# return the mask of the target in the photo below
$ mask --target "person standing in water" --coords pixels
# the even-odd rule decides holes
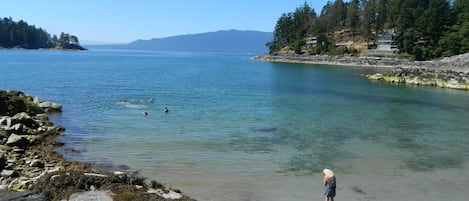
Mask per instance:
[[[324,169],[323,172],[324,176],[323,181],[323,183],[325,187],[325,197],[326,195],[325,201],[334,201],[334,198],[336,194],[336,178],[333,171],[329,169]]]

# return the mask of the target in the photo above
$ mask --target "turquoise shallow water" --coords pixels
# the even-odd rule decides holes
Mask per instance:
[[[396,186],[403,183],[409,186],[408,194],[422,194],[413,200],[440,200],[428,192],[451,194],[457,199],[467,195],[463,190],[441,186],[455,185],[465,189],[469,182],[467,171],[469,155],[469,92],[461,91],[385,84],[366,80],[359,75],[380,70],[354,67],[269,63],[250,60],[248,55],[205,53],[133,51],[20,51],[0,50],[0,88],[20,90],[43,99],[64,104],[63,114],[51,117],[53,121],[67,129],[64,136],[59,137],[67,144],[60,150],[67,158],[104,164],[124,165],[148,177],[162,181],[202,200],[305,200],[315,196],[322,199],[322,192],[316,195],[310,189],[321,188],[320,170],[327,166],[350,180],[367,174],[369,186],[346,181],[340,190],[351,193],[352,200],[388,200],[385,193],[373,192],[373,180],[386,178],[390,186],[381,186],[396,194],[405,192]],[[445,176],[458,174],[458,181],[422,185],[411,181],[444,181]],[[81,153],[65,151],[72,146]],[[163,107],[169,107],[170,113],[162,113]],[[279,187],[287,191],[280,194]],[[151,98],[155,99],[153,103],[146,102]],[[408,175],[423,175],[415,178]],[[128,104],[120,103],[128,99]],[[148,112],[148,117],[141,113]],[[367,193],[361,194],[360,189]]]

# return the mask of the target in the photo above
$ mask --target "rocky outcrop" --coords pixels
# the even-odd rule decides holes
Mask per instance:
[[[469,90],[469,75],[461,72],[457,72],[449,70],[441,70],[421,68],[396,68],[392,70],[384,73],[379,73],[372,75],[366,75],[367,79],[382,81],[392,83],[407,84],[423,86],[431,86],[436,87],[456,89],[465,90]]]
[[[50,158],[45,155],[39,147],[43,145],[47,145],[49,137],[54,137],[65,129],[59,126],[54,126],[53,123],[49,122],[44,110],[35,103],[33,98],[21,92],[15,91],[0,91],[0,169],[1,173],[0,180],[0,190],[8,190],[21,191],[30,190],[38,178],[43,175],[52,171],[60,169],[60,165],[57,164],[56,158]],[[22,199],[26,196],[18,195],[18,199]],[[9,193],[10,197],[14,197],[13,193]]]
[[[62,106],[61,104],[46,101],[42,101],[37,98],[32,97],[19,91],[8,91],[0,90],[0,115],[5,116],[11,116],[20,112],[24,112],[34,114],[40,114],[46,112],[61,112]]]
[[[254,57],[253,59],[272,62],[300,63],[351,66],[376,67],[393,69],[383,74],[365,75],[371,80],[383,81],[391,83],[409,84],[416,85],[468,90],[469,84],[467,77],[469,74],[469,53],[454,56],[432,61],[416,61],[405,59],[378,57],[364,57],[342,56],[305,55],[300,55],[284,53],[277,53]]]
[[[338,56],[316,55],[304,55],[290,54],[279,53],[275,54],[271,54],[260,56],[255,57],[252,59],[271,62],[299,63],[332,65],[353,66],[378,67],[394,67],[399,65],[403,65],[407,63],[411,63],[411,60],[403,59],[388,58],[376,57],[365,57],[343,56]]]
[[[273,62],[302,63],[313,64],[339,65],[348,66],[382,67],[387,68],[393,68],[397,67],[406,68],[423,68],[445,70],[449,70],[458,72],[469,73],[469,53],[454,56],[432,61],[416,61],[408,59],[404,59],[381,57],[359,57],[342,55],[338,56],[316,55],[302,55],[282,53],[278,53],[274,54],[269,54],[252,58],[258,60]]]
[[[17,91],[0,91],[0,200],[11,200],[15,201],[26,200],[91,200],[95,199],[102,200],[193,200],[177,190],[172,190],[167,188],[155,181],[147,181],[146,179],[133,174],[121,172],[107,172],[92,168],[90,164],[67,161],[58,153],[54,151],[54,147],[64,144],[56,141],[55,136],[61,134],[65,129],[52,123],[48,119],[46,111],[61,111],[62,105],[50,102],[44,102]]]

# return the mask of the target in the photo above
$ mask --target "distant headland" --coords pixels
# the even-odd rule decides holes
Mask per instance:
[[[13,21],[11,17],[7,18],[0,19],[0,49],[46,49],[69,50],[87,50],[80,45],[78,37],[74,35],[69,34],[62,32],[58,38],[56,34],[52,36],[42,28],[37,28],[33,25],[28,25],[28,23],[22,20],[17,22]]]
[[[267,52],[268,50],[265,44],[272,40],[273,33],[271,32],[250,31],[234,30],[223,30],[219,31],[194,34],[181,35],[163,38],[155,38],[147,40],[139,40],[126,44],[102,45],[86,45],[87,48],[92,49],[119,49],[142,50],[174,51],[206,52],[242,53],[261,54]]]

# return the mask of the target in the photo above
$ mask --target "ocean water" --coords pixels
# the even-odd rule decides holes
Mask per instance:
[[[63,104],[63,113],[51,116],[51,120],[67,129],[63,136],[58,138],[67,144],[57,150],[70,159],[89,162],[105,167],[138,172],[144,176],[174,187],[199,200],[323,200],[321,170],[327,167],[336,171],[338,179],[338,200],[396,200],[396,196],[417,200],[465,200],[469,194],[469,93],[465,91],[386,84],[368,81],[361,74],[377,72],[382,69],[317,65],[270,63],[250,60],[248,55],[208,53],[98,50],[84,51],[22,51],[0,50],[0,89],[20,90],[33,96]],[[169,113],[161,112],[167,106]]]

